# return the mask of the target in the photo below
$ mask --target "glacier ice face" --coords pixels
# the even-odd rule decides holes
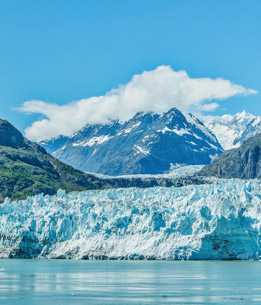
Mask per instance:
[[[261,211],[261,181],[255,180],[247,181],[231,179],[232,180],[219,179],[208,185],[189,186],[178,188],[165,188],[161,187],[146,189],[115,189],[96,191],[76,192],[68,194],[60,189],[55,197],[38,195],[23,201],[11,202],[8,198],[0,207],[0,258],[64,258],[89,259],[259,259],[261,254],[260,237]]]
[[[133,179],[142,178],[140,179],[153,178],[163,179],[166,178],[174,178],[191,176],[200,171],[204,166],[205,165],[185,165],[175,164],[175,165],[171,163],[170,168],[166,173],[162,174],[145,174],[127,175],[113,176],[96,173],[91,172],[87,172],[85,173],[98,177],[96,178],[107,179],[116,179],[116,180],[120,178]],[[212,160],[213,159],[215,157],[211,156]]]

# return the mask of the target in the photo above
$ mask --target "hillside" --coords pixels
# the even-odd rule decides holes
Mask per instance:
[[[81,191],[91,189],[122,188],[135,187],[142,188],[160,186],[174,186],[178,187],[193,184],[200,184],[205,183],[204,179],[196,177],[177,177],[173,178],[169,177],[122,177],[113,179],[109,177],[102,178],[79,171],[70,166],[65,164],[48,154],[43,147],[26,139],[13,125],[6,121],[0,119],[0,203],[6,196],[13,200],[18,199],[25,199],[26,197],[42,193],[45,194],[54,195],[58,189],[63,189],[68,192],[75,191]]]
[[[79,191],[89,189],[95,189],[107,186],[105,181],[90,175],[85,174],[59,161],[46,152],[44,148],[37,144],[31,142],[24,138],[22,134],[12,125],[8,122],[4,120],[0,120],[0,201],[7,196],[12,199],[25,198],[29,195],[41,193],[54,195],[58,189],[62,188],[68,191]]]
[[[226,151],[221,155],[215,159],[213,163],[205,166],[203,168],[199,173],[200,175],[207,176],[213,176],[221,178],[231,178],[252,179],[256,178],[261,179],[261,132],[255,136],[250,138],[246,141],[238,148]]]

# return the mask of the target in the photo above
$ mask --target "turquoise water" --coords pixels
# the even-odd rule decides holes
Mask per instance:
[[[212,304],[261,304],[261,262],[250,262],[180,261],[80,261],[42,260],[0,260],[0,304],[39,305],[52,305],[60,304],[64,305],[93,304]]]

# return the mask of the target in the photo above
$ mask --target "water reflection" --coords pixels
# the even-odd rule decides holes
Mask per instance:
[[[158,262],[138,261],[63,261],[31,260],[0,260],[0,303],[25,305],[36,304],[52,305],[63,304],[156,304],[260,304],[261,296],[261,264],[257,262]]]

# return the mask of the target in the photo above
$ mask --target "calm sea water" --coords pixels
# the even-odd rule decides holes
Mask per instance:
[[[186,261],[74,261],[48,260],[0,260],[0,304],[39,305],[53,305],[60,304],[64,305],[93,304],[211,304],[261,304],[261,262],[234,262],[196,261],[192,262]]]

